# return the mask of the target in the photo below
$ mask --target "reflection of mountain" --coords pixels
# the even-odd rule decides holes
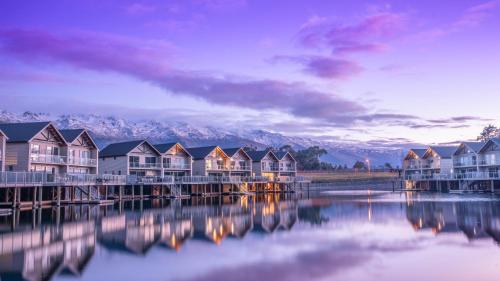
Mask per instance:
[[[497,243],[500,243],[500,206],[495,202],[424,202],[410,200],[406,209],[407,219],[416,230],[425,229],[430,229],[437,234],[447,232],[462,232],[469,240],[482,239],[490,237],[494,239]]]

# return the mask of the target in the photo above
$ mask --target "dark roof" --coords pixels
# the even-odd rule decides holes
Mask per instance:
[[[290,157],[294,160],[295,160],[293,156],[292,156],[290,152],[286,151],[279,151],[275,153],[275,154],[279,160],[282,160],[287,154],[291,156]]]
[[[8,139],[8,137],[1,129],[0,131],[0,135],[2,135],[6,138],[4,139]]]
[[[130,141],[110,144],[107,146],[100,152],[99,157],[110,157],[125,156],[131,151],[138,146],[145,142],[152,147],[155,151],[159,152],[145,140],[133,140],[135,141]]]
[[[82,134],[85,130],[83,129],[62,129],[64,130],[59,130],[60,132],[63,136],[66,141],[70,143],[72,142]]]
[[[217,146],[208,146],[206,147],[200,147],[188,148],[186,149],[191,156],[192,156],[194,160],[198,160],[203,159],[210,154],[213,150],[217,148]]]
[[[480,152],[482,152],[485,148],[489,146],[490,143],[494,143],[498,145],[500,145],[500,138],[493,138],[491,139],[485,143],[484,144],[480,149]]]
[[[27,142],[29,141],[47,126],[51,123],[49,122],[30,122],[28,123],[12,123],[0,124],[0,130],[2,130],[8,138],[8,142],[12,143],[21,142]]]
[[[484,142],[464,142],[462,143],[471,149],[475,152],[477,153],[486,143]]]
[[[165,153],[166,152],[176,145],[177,143],[173,142],[175,143],[170,143],[156,144],[152,145],[161,153]]]
[[[242,149],[243,148],[223,148],[224,153],[225,153],[230,157],[234,156],[238,151]]]
[[[255,162],[261,161],[268,153],[272,153],[271,154],[276,157],[276,155],[270,150],[265,150],[261,151],[247,151],[247,153],[251,159]]]
[[[494,138],[490,140],[494,142],[499,145],[500,145],[500,138]]]
[[[431,146],[430,148],[435,152],[442,158],[451,158],[457,148],[456,146]]]
[[[409,149],[412,151],[419,157],[420,157],[420,158],[424,156],[424,155],[427,150],[428,149]]]

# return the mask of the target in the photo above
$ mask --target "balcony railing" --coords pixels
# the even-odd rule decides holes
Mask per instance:
[[[97,159],[89,158],[74,158],[70,157],[69,159],[68,157],[68,164],[72,165],[87,166],[96,166],[97,164]]]
[[[216,165],[206,165],[206,170],[215,170],[217,171],[228,170],[228,167],[226,165],[222,165],[218,164]]]
[[[481,160],[479,163],[479,165],[484,166],[489,166],[500,165],[500,159],[493,159],[489,160]]]
[[[466,173],[444,174],[438,174],[428,175],[424,174],[412,175],[408,175],[404,178],[407,180],[483,180],[500,179],[500,172],[491,172],[485,171],[487,172],[470,172]]]
[[[31,154],[30,158],[32,162],[50,164],[63,164],[63,165],[67,164],[67,157],[65,156],[56,155],[40,154]]]
[[[279,170],[283,172],[294,172],[296,171],[295,167],[280,167],[280,169]]]
[[[163,163],[163,168],[168,169],[183,169],[181,170],[191,169],[190,164],[186,163]]]
[[[159,163],[143,163],[133,162],[129,162],[129,167],[131,168],[148,169],[161,169],[161,164]]]
[[[463,161],[459,162],[455,162],[454,165],[453,163],[454,167],[459,167],[476,166],[477,164],[477,162],[473,161]]]
[[[127,176],[127,181],[126,179],[127,184],[133,184],[131,185],[140,184],[173,184],[174,182],[174,177],[172,176],[166,176],[162,177],[156,176],[141,176],[129,175],[131,176]]]
[[[233,165],[235,166],[230,166],[230,170],[235,171],[251,171],[251,166],[247,165],[243,166],[239,165]]]
[[[263,168],[262,166],[262,171],[271,172],[275,172],[279,171],[279,167],[277,166],[264,166]]]

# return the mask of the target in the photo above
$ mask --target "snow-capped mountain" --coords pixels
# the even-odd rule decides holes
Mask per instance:
[[[331,163],[352,165],[356,161],[369,158],[373,165],[382,165],[387,162],[395,166],[399,165],[402,154],[402,148],[394,147],[377,147],[367,144],[359,143],[353,144],[320,140],[312,138],[294,137],[264,130],[256,130],[252,129],[233,131],[219,128],[195,126],[184,122],[161,122],[152,120],[134,121],[112,116],[104,116],[92,114],[77,114],[53,116],[46,113],[23,112],[21,115],[3,110],[0,114],[0,123],[15,122],[52,121],[60,128],[84,128],[90,131],[98,144],[101,148],[112,142],[136,139],[147,139],[154,143],[167,142],[180,142],[187,147],[192,146],[219,145],[223,147],[246,146],[251,146],[259,148],[278,147],[288,144],[297,149],[301,149],[316,145],[327,150],[328,153],[323,160]]]

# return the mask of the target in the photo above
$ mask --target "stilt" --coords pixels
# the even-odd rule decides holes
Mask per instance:
[[[13,194],[12,207],[15,208],[17,207],[17,201],[18,195],[17,197],[18,192],[17,187],[14,187],[13,190]]]
[[[61,186],[57,186],[57,201],[56,206],[58,206],[58,208],[61,204]]]
[[[35,209],[36,207],[36,202],[37,204],[36,198],[37,192],[37,188],[38,187],[34,186],[32,192],[32,209]]]
[[[123,198],[123,186],[119,186],[119,201],[121,202]]]
[[[140,198],[143,199],[144,198],[143,185],[140,185]]]
[[[87,189],[87,202],[90,203],[91,199],[91,186],[88,186]]]
[[[41,186],[39,187],[38,188],[38,200],[39,204],[38,205],[41,209],[42,205],[43,197],[43,187]]]
[[[131,191],[132,199],[134,200],[135,199],[135,195],[134,188],[136,186],[132,185],[131,187]]]
[[[491,180],[491,192],[494,193],[495,192],[494,187],[494,180]]]

